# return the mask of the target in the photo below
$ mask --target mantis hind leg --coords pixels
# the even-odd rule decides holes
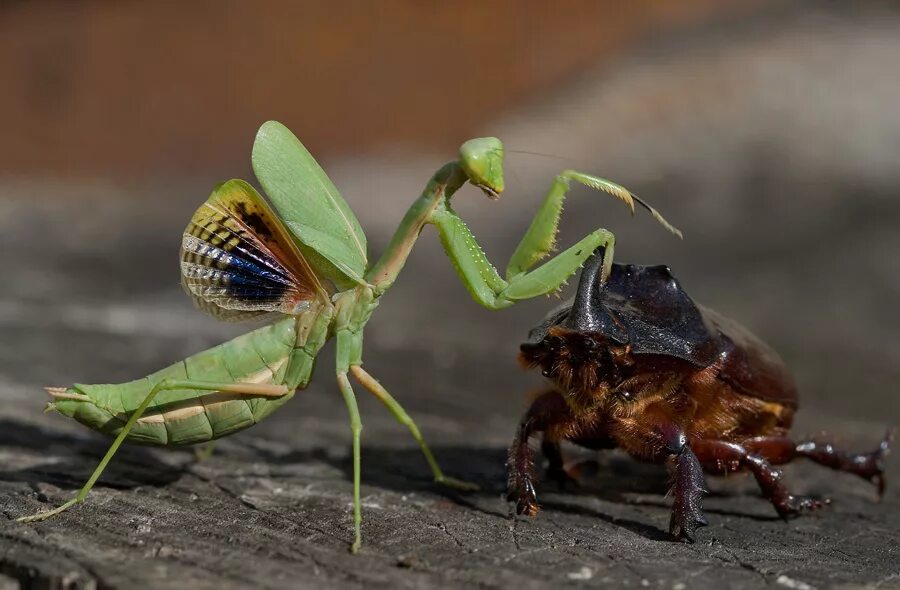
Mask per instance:
[[[163,380],[156,384],[148,393],[137,409],[133,412],[88,480],[75,497],[62,505],[52,510],[16,519],[20,522],[31,522],[44,520],[56,515],[85,500],[87,496],[137,421],[141,417],[160,391],[185,389],[211,391],[221,391],[248,395],[281,396],[290,392],[286,386],[242,383],[222,383],[201,381],[179,380]]]
[[[475,491],[479,489],[478,485],[445,475],[423,437],[418,427],[401,405],[380,383],[359,365],[352,365],[349,370],[361,384],[387,407],[398,422],[408,428],[420,447],[433,474],[435,482],[465,491]]]

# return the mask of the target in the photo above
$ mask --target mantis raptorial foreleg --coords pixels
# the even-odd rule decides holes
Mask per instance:
[[[360,491],[361,469],[361,455],[360,444],[362,425],[355,395],[346,372],[338,370],[337,375],[338,384],[348,410],[353,441],[353,499],[354,521],[354,541],[351,546],[351,552],[356,553],[361,546],[361,508]]]
[[[176,390],[192,390],[217,391],[248,395],[256,395],[278,397],[288,394],[290,390],[287,386],[279,385],[243,383],[232,383],[180,380],[164,380],[157,383],[148,393],[136,410],[132,413],[103,458],[85,484],[78,493],[75,498],[52,510],[17,519],[20,522],[30,522],[44,520],[62,512],[85,499],[111,460],[134,426],[158,394],[163,391]]]
[[[559,174],[554,180],[542,204],[525,234],[511,257],[506,270],[506,280],[511,280],[524,273],[536,263],[552,252],[555,242],[562,211],[563,202],[573,180],[592,188],[603,191],[622,200],[634,214],[636,202],[646,209],[667,229],[681,238],[681,232],[672,226],[652,207],[622,186],[602,178],[572,170],[566,170]]]
[[[407,427],[419,445],[431,469],[436,483],[467,491],[475,491],[479,489],[479,485],[450,477],[445,475],[420,432],[418,427],[401,405],[375,378],[358,365],[352,365],[350,370],[354,377],[370,392],[386,406],[398,422]]]
[[[569,170],[557,176],[525,235],[514,252],[507,267],[506,278],[500,276],[464,222],[446,202],[434,210],[429,221],[437,227],[446,250],[463,281],[475,299],[482,305],[490,309],[502,309],[518,301],[554,292],[572,275],[598,247],[605,248],[602,278],[608,277],[612,264],[615,239],[612,233],[604,229],[597,229],[574,245],[534,270],[529,270],[538,262],[548,256],[554,246],[564,200],[572,180],[606,192],[624,201],[633,211],[637,203],[648,209],[659,222],[680,237],[680,232],[669,224],[657,211],[636,197],[625,188],[602,178]]]

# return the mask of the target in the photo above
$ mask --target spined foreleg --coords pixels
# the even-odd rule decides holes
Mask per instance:
[[[629,418],[617,420],[612,426],[611,435],[618,445],[634,457],[659,463],[667,463],[671,471],[670,491],[674,499],[669,529],[675,539],[693,542],[696,529],[707,524],[701,505],[702,497],[706,493],[703,469],[684,431],[670,414],[670,408],[665,404],[649,404],[639,413]]]
[[[669,528],[670,534],[679,540],[693,543],[696,529],[708,525],[702,511],[702,497],[707,492],[702,467],[681,428],[665,421],[657,423],[654,429],[657,436],[661,437],[664,444],[664,453],[668,455],[671,468],[671,478],[670,491],[673,496],[673,505]]]
[[[708,472],[716,474],[725,474],[746,469],[753,474],[763,494],[772,504],[780,516],[784,518],[797,516],[803,512],[815,510],[826,505],[831,501],[810,496],[793,495],[781,482],[782,474],[759,451],[766,447],[758,444],[752,453],[747,447],[730,442],[711,440],[701,440],[693,442],[693,447],[704,469]],[[778,448],[773,441],[767,448],[777,463],[783,463],[791,459],[781,460],[787,453],[779,454],[775,451],[785,451],[787,447]]]

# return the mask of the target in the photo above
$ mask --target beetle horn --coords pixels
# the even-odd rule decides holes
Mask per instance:
[[[601,310],[597,308],[597,291],[600,287],[599,280],[605,254],[605,247],[599,246],[584,264],[571,310],[566,321],[568,327],[581,331],[587,331],[596,329],[598,320],[601,316]]]

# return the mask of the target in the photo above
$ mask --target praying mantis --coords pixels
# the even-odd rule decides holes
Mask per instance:
[[[605,192],[623,201],[634,213],[636,203],[647,209],[666,229],[681,236],[657,211],[617,183],[569,169],[557,176],[501,277],[451,204],[451,198],[467,181],[493,200],[504,190],[504,146],[496,137],[477,138],[462,143],[457,159],[438,169],[403,218],[382,256],[370,264],[365,236],[353,212],[315,159],[285,125],[270,120],[259,128],[252,150],[252,169],[273,207],[246,181],[232,179],[217,186],[192,217],[181,240],[181,283],[198,307],[218,319],[234,321],[269,315],[276,316],[269,324],[187,358],[146,377],[126,383],[46,388],[54,400],[47,407],[115,439],[78,495],[54,509],[18,519],[25,522],[44,520],[83,502],[123,442],[175,447],[211,441],[253,426],[286,403],[310,382],[319,351],[330,337],[336,340],[335,376],[349,414],[352,437],[354,553],[361,547],[360,446],[362,425],[350,376],[380,400],[417,441],[437,483],[467,490],[478,486],[445,475],[413,420],[388,391],[363,368],[363,331],[370,317],[399,274],[425,225],[435,225],[448,257],[473,298],[487,309],[500,310],[523,300],[556,292],[596,249],[604,248],[603,278],[611,271],[615,237],[602,227],[538,266],[553,251],[565,196],[573,181]]]

